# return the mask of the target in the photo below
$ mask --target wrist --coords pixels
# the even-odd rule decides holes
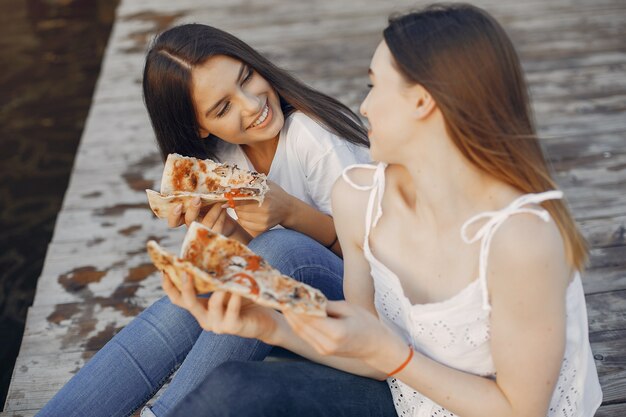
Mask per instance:
[[[246,245],[252,240],[252,236],[240,225],[238,223],[235,231],[231,237],[232,237]]]
[[[298,208],[298,204],[300,200],[288,194],[287,193],[287,198],[285,203],[283,205],[285,208],[285,213],[281,222],[280,223],[284,228],[294,229],[296,222]]]
[[[387,375],[393,372],[398,373],[400,367],[405,368],[413,357],[412,349],[409,345],[398,337],[389,338],[385,346],[378,349],[364,361],[371,367]]]
[[[282,314],[274,310],[272,313],[274,325],[272,330],[266,334],[259,337],[261,341],[269,345],[276,346],[280,346],[284,347],[284,342],[286,339],[286,331],[288,326],[286,323]]]

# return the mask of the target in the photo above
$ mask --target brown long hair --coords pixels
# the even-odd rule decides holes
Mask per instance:
[[[305,85],[285,71],[277,67],[247,44],[229,33],[210,26],[198,24],[185,24],[170,29],[157,36],[147,54],[143,78],[143,89],[144,99],[163,159],[171,152],[189,156],[218,159],[215,150],[219,138],[212,136],[201,139],[191,96],[191,69],[216,55],[223,55],[231,57],[250,65],[256,72],[266,79],[279,96],[282,110],[286,117],[298,109],[346,141],[363,146],[369,146],[366,130],[361,121],[349,108],[338,101]]]
[[[458,148],[467,159],[484,171],[525,193],[536,193],[555,189],[556,185],[551,176],[538,140],[530,106],[528,91],[517,54],[509,38],[501,26],[485,10],[466,4],[436,4],[408,14],[390,17],[388,26],[384,31],[384,39],[394,58],[394,64],[407,82],[420,84],[432,95],[445,119],[447,131]],[[548,200],[541,205],[548,210],[558,226],[563,237],[567,255],[571,265],[581,270],[587,260],[587,246],[563,200]]]

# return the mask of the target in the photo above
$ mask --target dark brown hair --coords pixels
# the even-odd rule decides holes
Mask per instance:
[[[157,36],[147,54],[143,78],[143,89],[144,99],[163,159],[170,153],[177,153],[188,156],[217,159],[215,152],[217,141],[215,137],[201,138],[191,95],[191,68],[202,64],[214,55],[223,55],[231,57],[247,64],[269,83],[279,96],[282,110],[286,117],[298,109],[346,141],[365,146],[369,145],[366,131],[360,120],[349,108],[338,101],[307,86],[273,64],[244,42],[230,34],[210,26],[198,24],[186,24],[169,29]]]
[[[484,171],[525,193],[536,193],[555,189],[556,185],[551,176],[538,140],[530,106],[528,91],[517,54],[504,29],[485,10],[466,4],[437,4],[403,15],[392,16],[384,33],[384,39],[394,58],[394,64],[407,82],[420,84],[432,95],[445,120],[447,131],[458,148],[467,159]],[[587,256],[586,244],[564,202],[560,200],[552,200],[541,203],[550,213],[561,231],[570,263],[582,270]]]

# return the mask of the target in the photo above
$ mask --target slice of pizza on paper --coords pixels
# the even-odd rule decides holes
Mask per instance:
[[[318,316],[326,316],[326,297],[318,290],[282,274],[240,242],[216,233],[199,223],[194,222],[189,228],[181,249],[181,256],[177,257],[161,248],[155,241],[149,241],[147,245],[149,254],[156,267],[165,274],[178,288],[182,289],[181,273],[185,273],[193,282],[197,292],[201,294],[218,290],[236,293],[261,305],[282,311],[286,310]]]
[[[203,160],[191,157],[187,157],[175,154],[169,154],[166,161],[162,178],[160,192],[152,190],[146,190],[150,207],[157,217],[166,219],[170,209],[180,203],[187,209],[194,197],[199,196],[201,200],[201,206],[207,206],[219,202],[229,202],[232,208],[235,200],[256,200],[261,204],[269,188],[267,184],[267,177],[263,174],[238,168],[235,164],[219,163],[209,159]]]

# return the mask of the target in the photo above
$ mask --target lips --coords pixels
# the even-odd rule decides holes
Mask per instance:
[[[271,107],[270,109],[269,103],[267,100],[258,117],[255,120],[247,129],[251,129],[259,127],[264,127],[271,120],[272,116]]]

